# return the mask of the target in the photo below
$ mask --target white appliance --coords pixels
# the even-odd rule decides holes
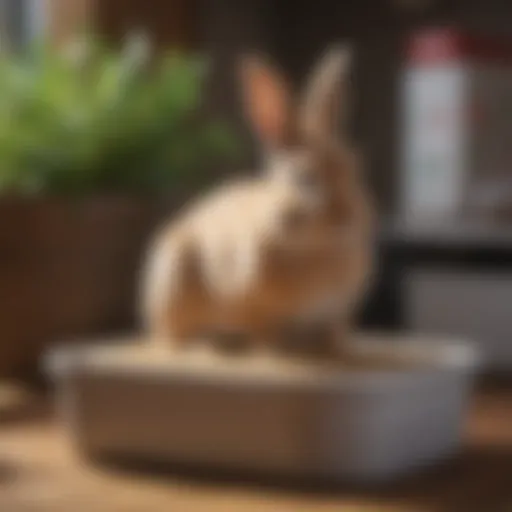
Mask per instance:
[[[512,46],[509,42],[476,36],[451,29],[430,29],[414,34],[409,44],[407,64],[403,77],[402,102],[402,118],[400,139],[402,158],[402,212],[408,221],[424,220],[453,219],[463,214],[484,215],[497,206],[512,204],[512,152],[510,144],[512,129]]]

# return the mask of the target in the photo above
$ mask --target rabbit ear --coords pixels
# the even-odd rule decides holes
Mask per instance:
[[[340,117],[346,114],[347,81],[352,59],[352,49],[347,45],[338,45],[331,48],[324,56],[315,69],[307,86],[301,108],[300,119],[301,127],[307,134],[318,136],[329,136],[337,127]]]
[[[283,78],[270,66],[257,57],[244,57],[240,63],[240,73],[242,92],[246,113],[257,135],[266,146],[276,147],[285,143],[289,127],[291,102],[289,89]]]

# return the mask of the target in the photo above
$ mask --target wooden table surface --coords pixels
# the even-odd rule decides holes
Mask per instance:
[[[126,470],[95,466],[81,462],[70,446],[58,423],[48,411],[47,400],[32,402],[23,414],[0,417],[0,512],[9,512],[261,512],[393,511],[464,512],[512,512],[512,388],[479,391],[475,397],[467,427],[466,447],[460,458],[441,468],[433,468],[427,473],[386,488],[369,490],[338,488],[308,489],[251,482],[230,481],[173,473],[130,472]]]

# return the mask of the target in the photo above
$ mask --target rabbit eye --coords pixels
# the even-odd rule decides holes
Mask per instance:
[[[318,188],[319,183],[318,182],[318,178],[311,172],[303,172],[298,174],[297,181],[298,184],[301,188],[309,190],[310,189],[314,189]]]

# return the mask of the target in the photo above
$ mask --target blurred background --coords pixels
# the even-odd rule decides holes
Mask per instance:
[[[152,510],[333,510],[342,505],[357,510],[512,511],[512,234],[512,4],[507,0],[367,0],[352,1],[183,0],[0,0],[0,445],[0,510],[146,510],[144,503]],[[367,177],[379,207],[379,272],[360,319],[361,328],[428,333],[470,339],[481,349],[485,364],[467,427],[467,452],[458,465],[385,492],[331,491],[321,495],[171,480],[80,474],[68,457],[48,406],[48,393],[38,368],[43,350],[57,342],[96,338],[136,327],[134,308],[138,271],[149,235],[159,223],[191,197],[225,175],[258,167],[255,143],[241,111],[234,68],[238,56],[253,51],[270,56],[298,87],[327,44],[347,39],[356,49],[350,131],[364,153]]]

